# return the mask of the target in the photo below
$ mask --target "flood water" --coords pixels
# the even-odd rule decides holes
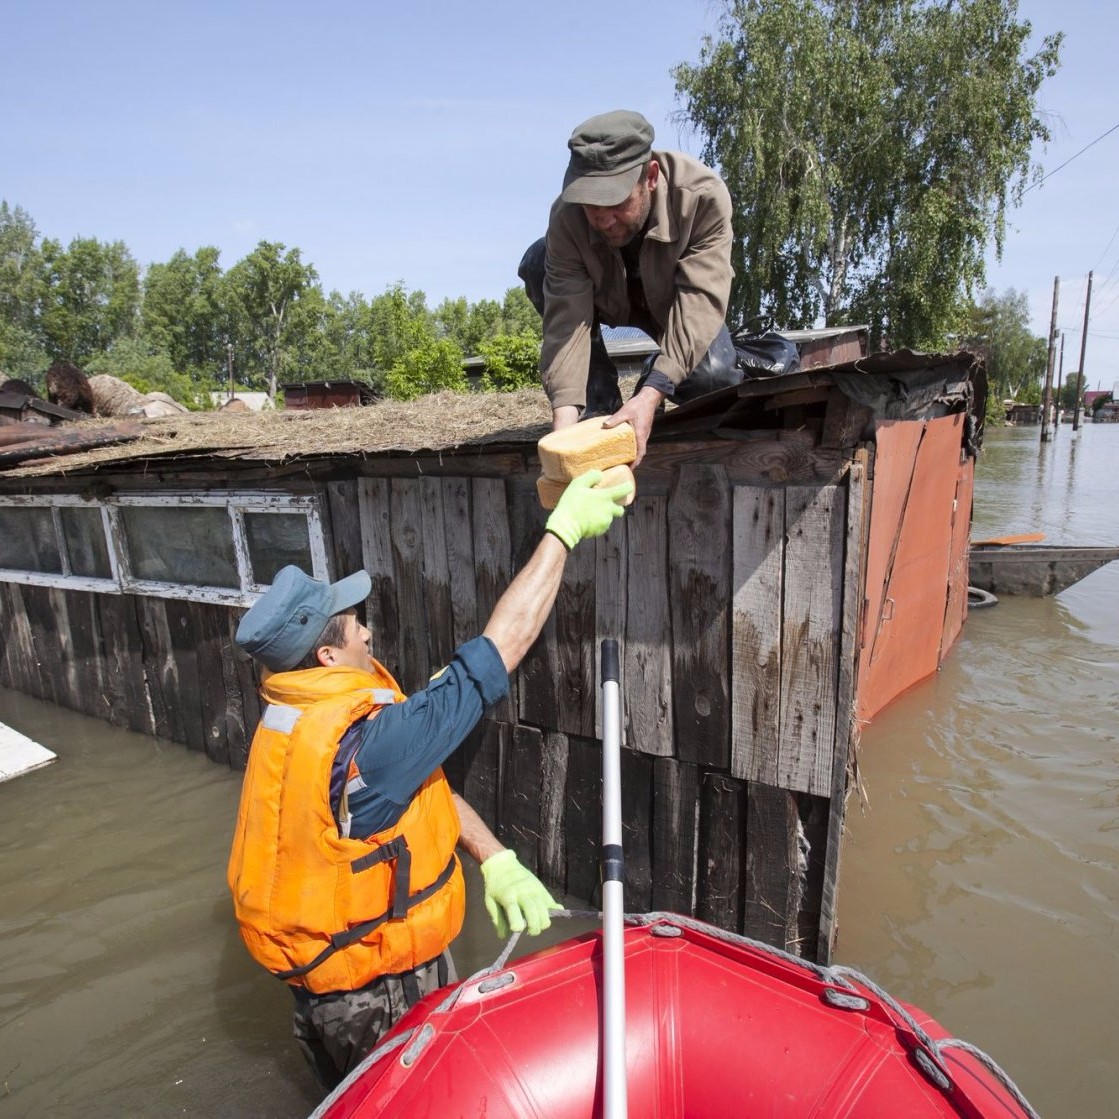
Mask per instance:
[[[1119,568],[1116,562],[1052,600],[1008,599],[972,614],[944,669],[893,704],[863,731],[860,761],[866,805],[851,797],[841,877],[837,961],[861,968],[899,997],[918,1004],[1000,1061],[1046,1119],[1103,1119],[1119,1114],[1119,777],[1116,702],[1119,692]],[[290,1035],[290,996],[249,959],[236,935],[223,877],[241,778],[176,745],[138,736],[13,693],[0,691],[0,719],[57,752],[56,764],[0,785],[0,1117],[295,1119],[309,1114],[318,1098]],[[1119,475],[1119,426],[1088,426],[1039,448],[1037,428],[989,433],[978,473],[975,536],[1043,530],[1056,543],[1117,543],[1119,532],[1114,493]],[[462,974],[487,965],[501,948],[485,917],[476,871],[470,871],[468,924],[454,951]],[[588,927],[568,924],[547,940]]]

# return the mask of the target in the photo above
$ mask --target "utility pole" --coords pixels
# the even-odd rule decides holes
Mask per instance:
[[[1088,280],[1084,316],[1080,357],[1080,367],[1078,372],[1076,398],[1074,408],[1073,431],[1078,433],[1080,426],[1080,405],[1083,392],[1085,353],[1093,275],[1091,270],[1088,275]]]
[[[1061,403],[1061,393],[1063,376],[1064,332],[1060,332],[1060,351],[1056,389],[1054,416],[1054,437],[1059,431]]]
[[[229,399],[233,400],[235,395],[233,367],[233,344],[228,341],[226,345],[227,351],[227,364],[229,379]]]
[[[1053,372],[1054,364],[1057,314],[1058,312],[1059,282],[1059,276],[1054,278],[1054,289],[1051,322],[1049,336],[1047,369],[1042,404],[1041,427],[1041,443],[1049,441],[1049,418],[1052,401]]]

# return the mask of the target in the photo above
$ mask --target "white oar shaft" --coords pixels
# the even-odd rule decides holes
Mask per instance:
[[[627,1097],[625,1035],[624,885],[621,808],[621,715],[619,653],[617,640],[604,640],[601,647],[603,714],[603,814],[602,839],[604,999],[604,1119],[627,1119]]]

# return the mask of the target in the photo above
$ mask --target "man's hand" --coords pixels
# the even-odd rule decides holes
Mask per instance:
[[[628,481],[606,487],[598,487],[603,475],[601,470],[589,470],[568,484],[546,523],[546,530],[560,539],[570,551],[582,539],[602,535],[616,519],[624,515],[624,508],[619,502],[634,491],[634,482]]]
[[[602,423],[605,428],[612,428],[623,422],[631,422],[636,435],[637,454],[632,465],[637,466],[644,456],[654,417],[665,395],[656,389],[646,385],[617,411]]]
[[[522,932],[527,927],[529,934],[534,936],[550,926],[549,909],[561,909],[537,877],[519,863],[514,851],[506,849],[493,855],[480,865],[485,885],[485,904],[499,937],[506,938],[510,932]]]

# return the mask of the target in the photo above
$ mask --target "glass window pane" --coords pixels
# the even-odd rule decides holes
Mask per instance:
[[[60,511],[64,536],[72,574],[106,579],[113,578],[100,508],[95,507],[61,506]]]
[[[254,581],[257,584],[271,584],[279,570],[286,565],[293,564],[310,574],[312,567],[308,522],[304,514],[245,513],[244,522]]]
[[[122,506],[120,512],[133,574],[137,579],[238,589],[240,585],[233,545],[229,515],[224,507],[148,507]]]
[[[62,572],[62,564],[51,509],[44,507],[20,508],[2,507],[0,511],[0,568],[32,572],[58,574]]]

